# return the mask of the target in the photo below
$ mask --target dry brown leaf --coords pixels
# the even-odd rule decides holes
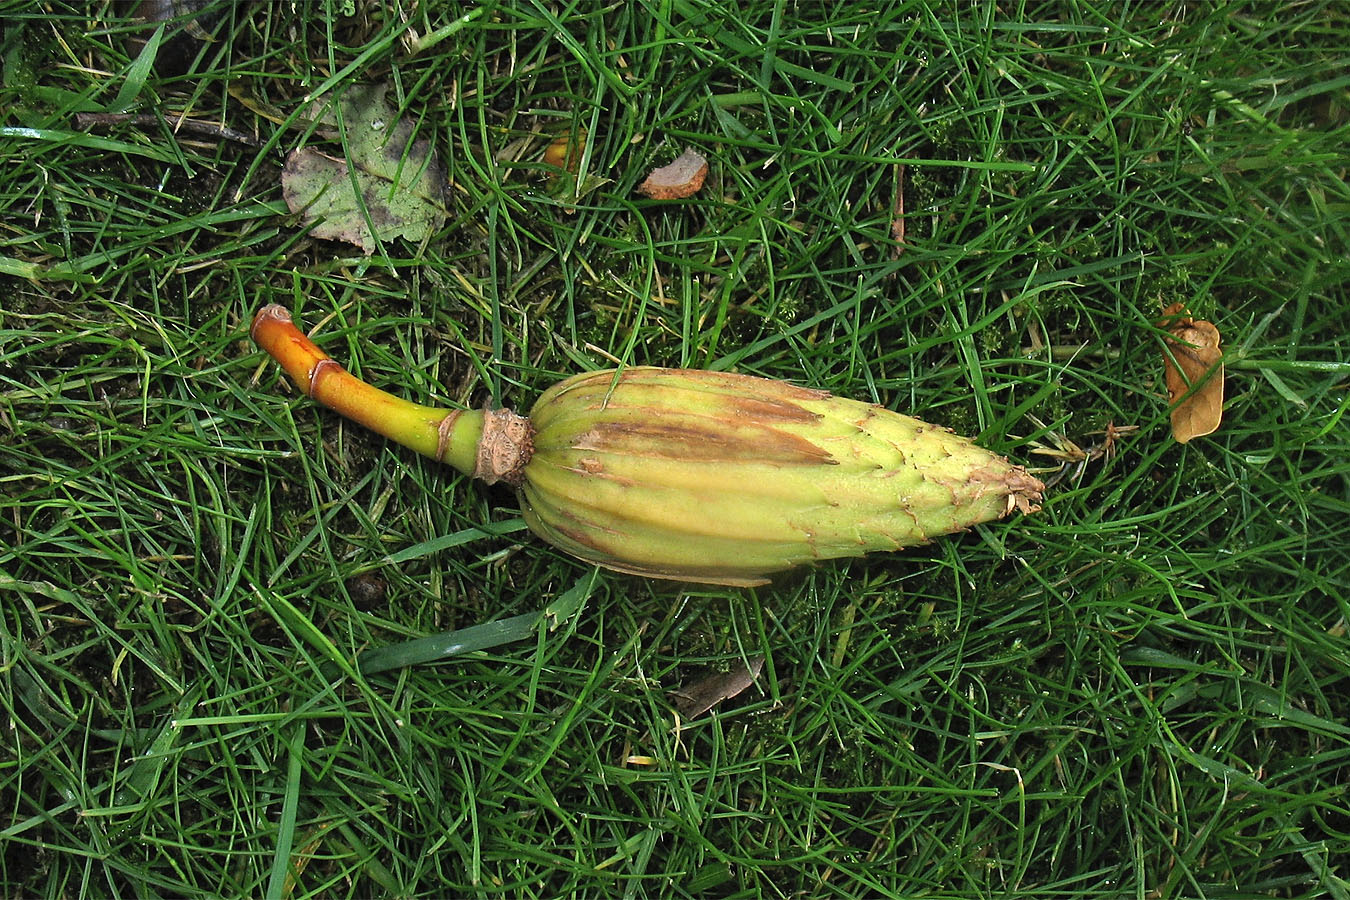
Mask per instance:
[[[692,149],[686,149],[683,153],[668,165],[653,170],[638,188],[639,192],[654,199],[679,199],[688,197],[700,190],[704,183],[709,168],[707,159]]]
[[[764,655],[753,657],[747,664],[743,662],[736,663],[730,671],[715,673],[685,688],[671,692],[677,708],[685,719],[692,719],[701,715],[725,700],[735,697],[754,683],[761,671],[764,663]]]
[[[1165,339],[1169,352],[1164,354],[1165,380],[1171,407],[1171,421],[1175,440],[1184,444],[1194,438],[1210,434],[1218,428],[1222,417],[1224,372],[1220,347],[1220,333],[1211,322],[1193,319],[1184,304],[1176,303],[1166,308],[1158,325],[1170,333]]]

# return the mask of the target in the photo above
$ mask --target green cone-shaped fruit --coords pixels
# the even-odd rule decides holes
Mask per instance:
[[[300,333],[283,307],[267,306],[255,316],[252,335],[312,398],[402,444],[491,483],[502,480],[516,488],[530,529],[546,540],[581,559],[622,572],[684,581],[738,585],[763,584],[767,575],[806,562],[901,548],[1009,514],[1035,511],[1044,486],[1023,468],[939,427],[872,405],[767,379],[702,371],[637,367],[575,375],[543,393],[526,420],[508,410],[456,411],[420,406],[381,391],[353,377]]]
[[[723,373],[639,367],[572,376],[544,393],[532,409],[533,450],[518,482],[525,518],[534,532],[574,556],[627,573],[707,583],[757,584],[768,574],[806,562],[900,548],[1020,510],[1034,511],[1043,485],[1023,469],[949,431],[879,407],[766,379]]]
[[[765,575],[811,561],[899,548],[1007,515],[1011,510],[1034,511],[1043,486],[1023,469],[947,430],[877,406],[748,375],[638,367],[576,375],[544,392],[530,412],[534,450],[521,473],[520,492],[526,522],[541,537],[579,558],[637,575],[720,584],[763,584]]]

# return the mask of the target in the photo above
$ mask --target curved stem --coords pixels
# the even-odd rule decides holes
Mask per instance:
[[[478,445],[483,431],[484,412],[476,410],[452,410],[423,406],[390,394],[358,379],[320,349],[296,327],[288,310],[273,303],[260,309],[253,320],[251,335],[255,342],[278,362],[302,391],[319,403],[364,426],[412,450],[452,466],[467,475],[477,474],[479,455]]]

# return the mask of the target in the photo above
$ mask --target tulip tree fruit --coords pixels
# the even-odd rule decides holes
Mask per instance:
[[[577,374],[543,392],[526,418],[507,410],[447,410],[417,405],[362,382],[326,355],[296,328],[287,310],[274,304],[257,312],[251,335],[313,400],[411,449],[489,483],[504,482],[517,491],[525,520],[535,534],[575,557],[617,571],[650,577],[726,585],[762,585],[772,573],[816,561],[902,548],[1008,515],[1037,511],[1044,485],[1023,468],[941,427],[870,404],[774,380],[729,373],[639,366]]]

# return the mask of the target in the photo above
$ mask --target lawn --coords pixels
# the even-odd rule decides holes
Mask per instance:
[[[130,4],[0,1],[0,883],[5,897],[923,897],[1350,898],[1350,188],[1350,7],[1340,2],[801,2],[219,3],[162,30],[120,18]],[[907,550],[797,569],[761,587],[702,587],[595,570],[530,535],[510,489],[480,484],[347,422],[304,396],[248,338],[255,310],[283,303],[320,347],[368,381],[429,406],[524,409],[562,376],[621,364],[680,366],[770,376],[915,414],[1029,466],[1050,485],[1043,507]],[[401,168],[443,172],[435,216],[361,245],[327,238],[283,200],[282,167],[298,147],[357,162],[349,99],[376,85],[409,136]],[[1222,334],[1227,399],[1217,432],[1179,444],[1170,426],[1161,310],[1179,302]],[[689,148],[709,161],[703,189],[685,198],[649,199],[638,185]],[[755,683],[703,712],[682,704],[691,689],[763,658]]]

